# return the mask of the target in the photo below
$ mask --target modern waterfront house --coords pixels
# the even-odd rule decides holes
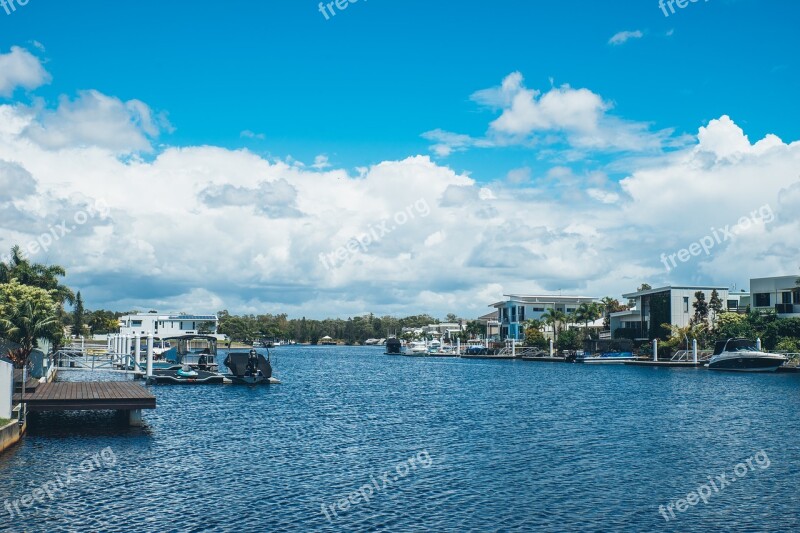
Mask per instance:
[[[800,317],[800,287],[796,283],[799,278],[796,274],[792,276],[785,276],[762,278],[754,278],[750,280],[750,288],[752,296],[751,308],[758,311],[775,310],[779,318]]]
[[[499,326],[499,335],[502,340],[511,339],[521,341],[524,337],[524,323],[528,320],[534,319],[541,320],[550,308],[567,314],[574,312],[583,303],[591,303],[598,300],[593,297],[579,296],[533,295],[504,295],[509,299],[490,305],[497,309]],[[545,334],[552,335],[552,329]]]
[[[144,336],[152,333],[155,337],[166,338],[186,335],[205,334],[217,337],[218,317],[214,315],[169,314],[164,315],[156,313],[125,315],[119,319],[120,325],[120,335],[139,335]]]
[[[648,340],[663,336],[661,324],[667,323],[680,327],[688,326],[694,314],[695,293],[700,292],[704,294],[706,302],[710,302],[712,293],[715,289],[725,309],[735,311],[729,306],[739,302],[738,298],[729,297],[729,289],[724,287],[674,286],[665,286],[622,295],[635,305],[629,310],[610,314],[610,327],[613,339],[624,337],[639,340]]]

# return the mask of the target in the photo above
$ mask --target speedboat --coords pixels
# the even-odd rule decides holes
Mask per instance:
[[[402,355],[415,356],[426,356],[428,353],[428,344],[424,341],[414,341],[407,345],[406,353]]]
[[[254,349],[248,353],[236,352],[229,352],[223,364],[229,369],[229,373],[222,376],[234,384],[244,384],[248,385],[269,384],[272,382],[272,367],[268,352],[266,359],[262,354],[258,354]]]
[[[756,347],[756,343],[748,339],[740,338],[734,338],[716,342],[714,353],[708,363],[708,368],[714,370],[740,371],[751,372],[774,372],[788,360],[784,355],[767,353],[760,350]]]
[[[147,383],[166,384],[221,384],[225,381],[223,377],[220,373],[203,370],[195,370],[186,365],[180,365],[180,366],[168,369],[153,369],[153,375],[147,378]]]
[[[576,355],[574,360],[576,363],[597,364],[622,364],[631,361],[636,361],[637,359],[632,352],[616,351],[605,352],[593,354],[585,351]]]
[[[386,345],[385,354],[390,355],[400,355],[402,352],[402,341],[394,337],[386,339]]]
[[[160,356],[164,359],[153,363],[153,375],[148,377],[148,382],[163,384],[215,384],[224,382],[224,377],[218,373],[217,352],[217,341],[216,337],[204,335],[186,335],[167,339],[163,341],[173,341],[172,346]]]

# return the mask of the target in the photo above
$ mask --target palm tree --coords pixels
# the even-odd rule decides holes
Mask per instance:
[[[46,307],[39,302],[33,302],[29,300],[22,300],[12,307],[7,316],[0,317],[0,331],[10,340],[21,345],[18,349],[10,351],[8,354],[17,368],[22,368],[27,364],[30,354],[37,345],[37,339],[52,334],[53,326],[57,324],[57,318],[52,309]]]
[[[590,303],[581,303],[575,312],[576,319],[584,324],[584,333],[585,337],[588,337],[588,326],[589,322],[593,322],[602,316],[602,305],[594,302]]]
[[[51,292],[55,301],[63,305],[64,301],[74,304],[75,296],[72,290],[60,283],[58,278],[66,275],[65,269],[58,265],[47,265],[36,263],[31,263],[24,255],[20,247],[16,245],[12,248],[9,263],[0,262],[0,283],[7,283],[16,278],[22,284],[41,288]]]
[[[554,337],[554,341],[557,341],[558,333],[559,332],[561,323],[567,320],[565,313],[554,308],[548,308],[542,316],[542,320],[547,324],[553,327]]]

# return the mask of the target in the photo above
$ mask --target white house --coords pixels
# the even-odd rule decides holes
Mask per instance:
[[[184,335],[201,334],[217,335],[218,319],[217,315],[197,315],[181,314],[163,315],[154,313],[127,315],[120,318],[120,335],[138,335],[145,336],[151,333],[156,337],[165,338]]]
[[[800,287],[795,282],[800,278],[796,275],[791,276],[785,276],[762,278],[755,278],[750,280],[750,288],[752,296],[751,309],[756,310],[775,310],[780,318],[800,317]]]
[[[617,329],[624,329],[631,330],[635,339],[648,340],[661,335],[660,325],[666,323],[681,327],[687,326],[694,315],[693,305],[696,300],[695,293],[703,292],[706,303],[710,302],[712,292],[716,290],[719,298],[722,302],[724,308],[733,311],[729,306],[738,301],[738,298],[731,298],[729,303],[729,289],[724,287],[667,286],[622,295],[623,297],[633,301],[634,305],[633,309],[610,314],[610,327],[612,336],[616,336]]]
[[[528,320],[534,319],[541,320],[549,308],[565,313],[573,313],[581,303],[591,303],[597,301],[595,297],[577,296],[531,295],[504,295],[509,299],[490,305],[498,310],[499,334],[502,340],[508,339],[521,340],[524,336],[524,323]]]

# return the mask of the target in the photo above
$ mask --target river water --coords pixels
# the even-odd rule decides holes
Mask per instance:
[[[128,428],[109,413],[38,415],[23,442],[0,457],[0,529],[12,531],[532,531],[800,531],[800,422],[800,374],[744,375],[698,370],[385,356],[380,348],[310,347],[287,346],[271,350],[277,375],[284,384],[252,388],[222,385],[149,387],[157,397],[157,410],[144,412],[146,428]],[[62,373],[62,380],[125,379],[123,374]]]

